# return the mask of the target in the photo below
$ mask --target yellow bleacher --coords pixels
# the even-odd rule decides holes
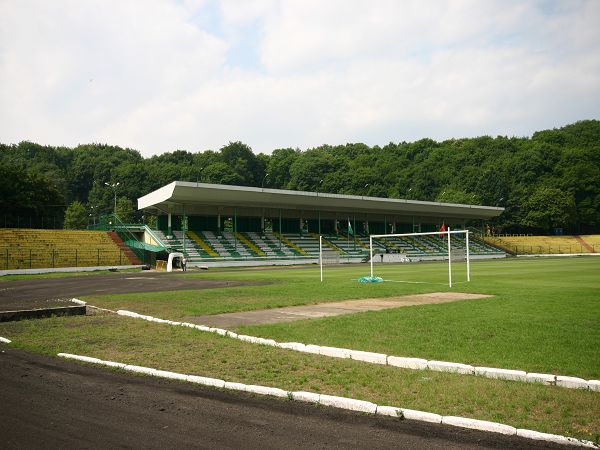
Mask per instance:
[[[595,253],[600,253],[600,235],[581,235],[580,238],[586,243],[593,248]]]
[[[22,229],[0,229],[0,270],[38,268],[121,265],[130,264],[129,258],[109,236],[105,231]]]
[[[585,253],[590,253],[590,248],[584,244],[587,244],[593,248],[595,244],[596,251],[600,251],[600,235],[593,235],[591,236],[581,236],[584,242],[579,241],[576,236],[517,236],[485,237],[486,241],[515,253],[520,254],[562,254]]]

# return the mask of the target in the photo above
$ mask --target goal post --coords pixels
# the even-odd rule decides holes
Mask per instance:
[[[340,264],[340,255],[337,251],[327,248],[323,249],[323,236],[319,235],[319,255],[320,277],[320,281],[323,282],[323,265],[335,265]]]
[[[412,233],[369,235],[370,268],[370,273],[372,278],[374,275],[374,264],[373,240],[380,238],[408,237],[429,236],[445,236],[447,241],[448,261],[448,279],[449,287],[452,287],[452,264],[453,254],[451,236],[462,234],[465,236],[465,255],[467,275],[467,281],[470,281],[470,264],[469,241],[469,230],[452,230],[449,228],[445,231]]]

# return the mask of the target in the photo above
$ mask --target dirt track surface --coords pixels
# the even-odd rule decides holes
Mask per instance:
[[[0,283],[0,311],[7,311],[58,306],[71,306],[70,299],[79,296],[97,294],[108,294],[165,291],[193,289],[202,289],[228,287],[259,283],[254,283],[235,281],[213,281],[187,277],[180,274],[162,273],[141,271],[100,275],[82,275],[69,277],[32,279],[16,281],[9,281]]]
[[[29,448],[178,448],[293,449],[297,448],[444,449],[521,449],[566,448],[518,438],[451,427],[358,414],[324,407],[318,408],[308,404],[250,396],[149,377],[137,377],[109,370],[29,353],[3,346],[0,350],[0,447],[4,449]]]
[[[201,324],[219,327],[235,327],[241,325],[251,325],[277,323],[358,313],[358,312],[373,311],[409,306],[444,303],[465,300],[470,300],[493,297],[489,295],[464,293],[456,292],[438,292],[432,293],[400,296],[396,297],[350,300],[312,305],[295,306],[253,311],[239,312],[199,316],[188,318],[189,321]]]

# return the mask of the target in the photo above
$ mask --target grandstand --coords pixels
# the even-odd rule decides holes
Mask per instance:
[[[17,269],[103,266],[128,265],[137,265],[142,264],[132,251],[123,242],[117,233],[98,231],[53,230],[39,229],[0,229],[0,269],[6,270]]]
[[[168,248],[186,253],[190,264],[250,262],[262,263],[291,261],[316,263],[319,256],[319,236],[321,236],[324,250],[336,253],[343,262],[362,261],[369,255],[369,234],[385,234],[397,229],[404,232],[423,231],[438,231],[442,222],[456,229],[463,229],[474,221],[483,221],[500,214],[504,208],[356,196],[183,182],[176,181],[138,199],[138,208],[145,213],[158,215],[158,237]],[[377,251],[389,253],[405,253],[415,259],[443,258],[447,253],[446,245],[434,236],[409,239],[398,238],[378,240],[375,244]],[[471,247],[475,256],[505,256],[505,252],[484,242],[473,239]]]

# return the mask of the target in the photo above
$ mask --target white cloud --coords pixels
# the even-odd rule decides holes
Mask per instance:
[[[446,2],[348,1],[293,1],[257,0],[245,2],[204,0],[103,1],[65,1],[0,2],[0,16],[5,17],[0,33],[0,141],[6,143],[28,139],[46,144],[74,145],[80,142],[98,141],[137,148],[147,155],[182,148],[192,150],[217,149],[231,140],[242,140],[258,151],[269,152],[277,147],[301,147],[359,141],[374,144],[431,137],[437,139],[488,134],[526,135],[538,129],[600,116],[600,1],[533,2],[455,1]],[[250,63],[239,56],[239,51],[249,51]]]

